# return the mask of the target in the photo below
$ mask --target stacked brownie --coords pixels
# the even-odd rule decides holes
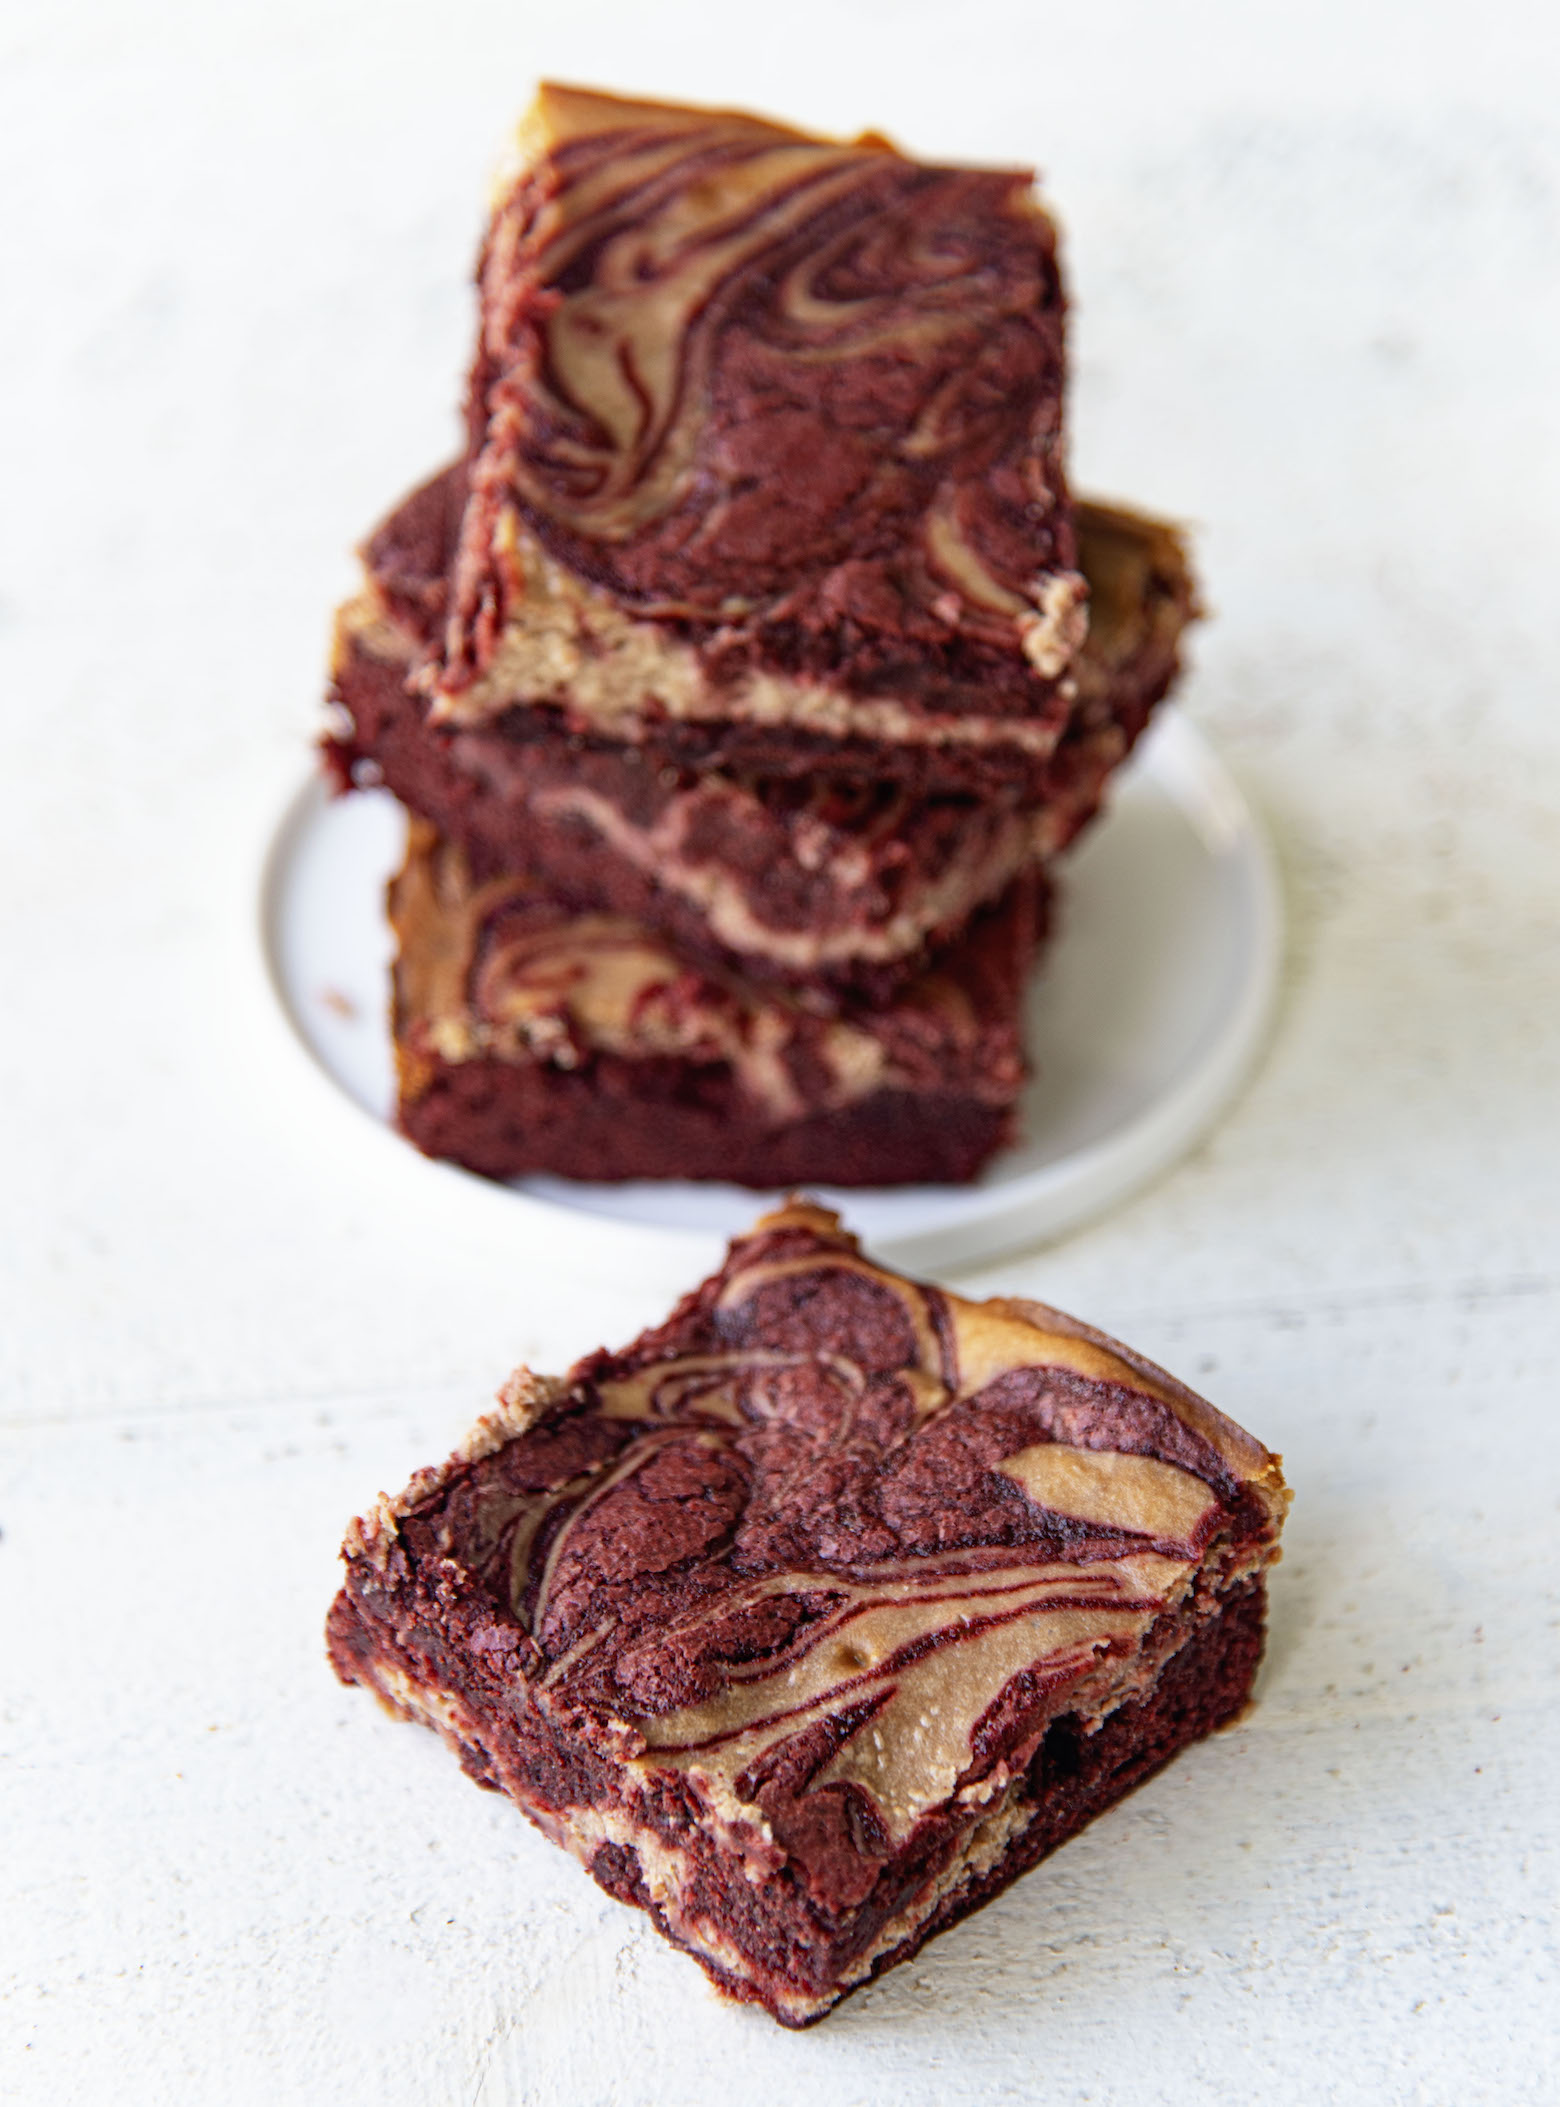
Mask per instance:
[[[392,898],[400,1125],[421,1147],[497,1177],[541,1169],[587,1178],[673,1176],[846,1185],[968,1178],[1013,1133],[1024,986],[1046,924],[1048,861],[1075,836],[1172,679],[1193,593],[1182,547],[1166,525],[1069,499],[1062,470],[1063,306],[1053,232],[1024,173],[918,165],[874,137],[840,145],[750,118],[543,88],[501,184],[480,267],[480,335],[469,391],[467,456],[412,494],[366,543],[364,588],[338,617],[330,762],[339,783],[384,782],[417,816]]]

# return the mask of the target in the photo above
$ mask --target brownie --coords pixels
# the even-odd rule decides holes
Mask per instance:
[[[407,677],[438,635],[467,479],[459,464],[412,493],[365,544],[365,589],[338,617],[334,670],[335,729],[327,748],[336,781],[379,780],[466,849],[477,872],[527,871],[569,906],[622,913],[662,930],[689,957],[745,974],[883,1000],[1034,859],[1054,856],[1097,809],[1104,785],[1171,684],[1194,595],[1183,546],[1167,524],[1086,501],[1076,508],[1079,559],[1090,586],[1090,633],[1075,670],[1078,693],[1068,727],[1035,797],[918,796],[896,781],[741,779],[655,766],[639,747],[563,736],[508,737],[505,725],[433,726]]]
[[[857,773],[992,795],[1037,781],[1071,713],[1086,608],[1062,463],[1063,301],[1054,234],[1026,171],[921,164],[874,135],[839,143],[731,112],[673,106],[546,86],[520,129],[511,167],[500,183],[479,269],[479,341],[468,394],[473,463],[447,629],[425,685],[443,722],[488,725],[510,716],[647,747],[659,761],[765,774]]]
[[[698,1961],[721,1990],[801,2026],[985,1901],[1196,1738],[1236,1716],[1247,1702],[1262,1642],[1265,1586],[1288,1499],[1277,1457],[1173,1378],[1095,1331],[1032,1301],[971,1302],[873,1265],[829,1212],[794,1200],[733,1244],[721,1270],[632,1346],[589,1356],[560,1381],[518,1372],[462,1449],[350,1526],[327,1639],[337,1674],[442,1734],[474,1780],[508,1793],[540,1829]],[[1120,1836],[1108,1877],[1130,1883],[1132,1863]]]
[[[820,1011],[787,990],[692,966],[657,933],[623,916],[571,912],[522,874],[475,880],[463,852],[414,819],[404,866],[390,886],[390,915],[397,941],[392,1010],[400,1129],[425,1152],[499,1179],[540,1170],[595,1181],[647,1178],[723,1179],[764,1189],[804,1180],[847,1186],[966,1181],[1013,1133],[1015,1104],[1025,1076],[1021,1032],[1023,989],[1044,922],[1045,879],[1033,866],[945,952],[887,1002]]]

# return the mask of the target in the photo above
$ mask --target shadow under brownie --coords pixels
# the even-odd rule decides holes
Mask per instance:
[[[1076,1321],[1029,1301],[973,1303],[874,1266],[828,1212],[794,1201],[734,1243],[721,1270],[628,1349],[591,1355],[560,1381],[518,1374],[463,1449],[351,1526],[328,1642],[338,1674],[441,1733],[477,1781],[505,1791],[611,1893],[640,1907],[726,1991],[801,2026],[987,1899],[1194,1739],[1240,1712],[1261,1650],[1265,1585],[1288,1500],[1277,1457],[1164,1372]]]

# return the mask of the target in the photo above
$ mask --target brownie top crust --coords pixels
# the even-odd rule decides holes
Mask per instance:
[[[1277,1458],[1187,1388],[1114,1342],[1043,1305],[1009,1299],[976,1304],[872,1264],[831,1213],[794,1200],[734,1243],[721,1270],[627,1350],[592,1354],[559,1382],[519,1373],[464,1449],[352,1526],[345,1555],[364,1576],[456,1572],[487,1604],[475,1645],[514,1676],[516,1689],[628,1769],[671,1775],[761,1880],[787,1861],[822,1907],[847,1908],[926,1820],[974,1820],[1028,1761],[1049,1720],[1062,1711],[1096,1722],[1159,1671],[1152,1636],[1194,1622],[1203,1589],[1228,1589],[1272,1563],[1288,1497]]]
[[[566,701],[576,717],[620,722],[650,699],[666,715],[750,714],[819,728],[907,734],[915,715],[1013,719],[1043,745],[1066,710],[1058,689],[1086,623],[1061,459],[1064,307],[1053,230],[1024,171],[922,165],[873,136],[842,144],[735,113],[629,101],[546,85],[520,130],[513,166],[501,181],[480,270],[481,330],[471,389],[474,472],[444,662],[432,684],[441,713],[470,719],[521,701]],[[898,704],[895,714],[825,707],[828,692]]]

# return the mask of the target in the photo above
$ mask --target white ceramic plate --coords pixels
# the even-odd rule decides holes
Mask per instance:
[[[1071,1228],[1159,1172],[1200,1138],[1237,1086],[1261,1041],[1276,985],[1282,923],[1269,853],[1247,805],[1226,771],[1190,723],[1165,711],[1112,791],[1110,813],[1063,866],[1058,935],[1028,998],[1027,1041],[1036,1072],[1022,1105],[1023,1138],[971,1186],[855,1191],[836,1198],[872,1250],[897,1262],[929,1269],[982,1259]],[[403,821],[395,802],[380,792],[331,801],[310,784],[287,811],[268,864],[263,901],[264,937],[274,985],[302,1042],[345,1094],[382,1123],[392,1108],[392,1062],[385,1018],[390,942],[382,911],[383,886],[402,853]],[[684,1183],[586,1184],[533,1176],[516,1187],[539,1201],[640,1223],[732,1233],[754,1218],[755,1195],[733,1186]]]

